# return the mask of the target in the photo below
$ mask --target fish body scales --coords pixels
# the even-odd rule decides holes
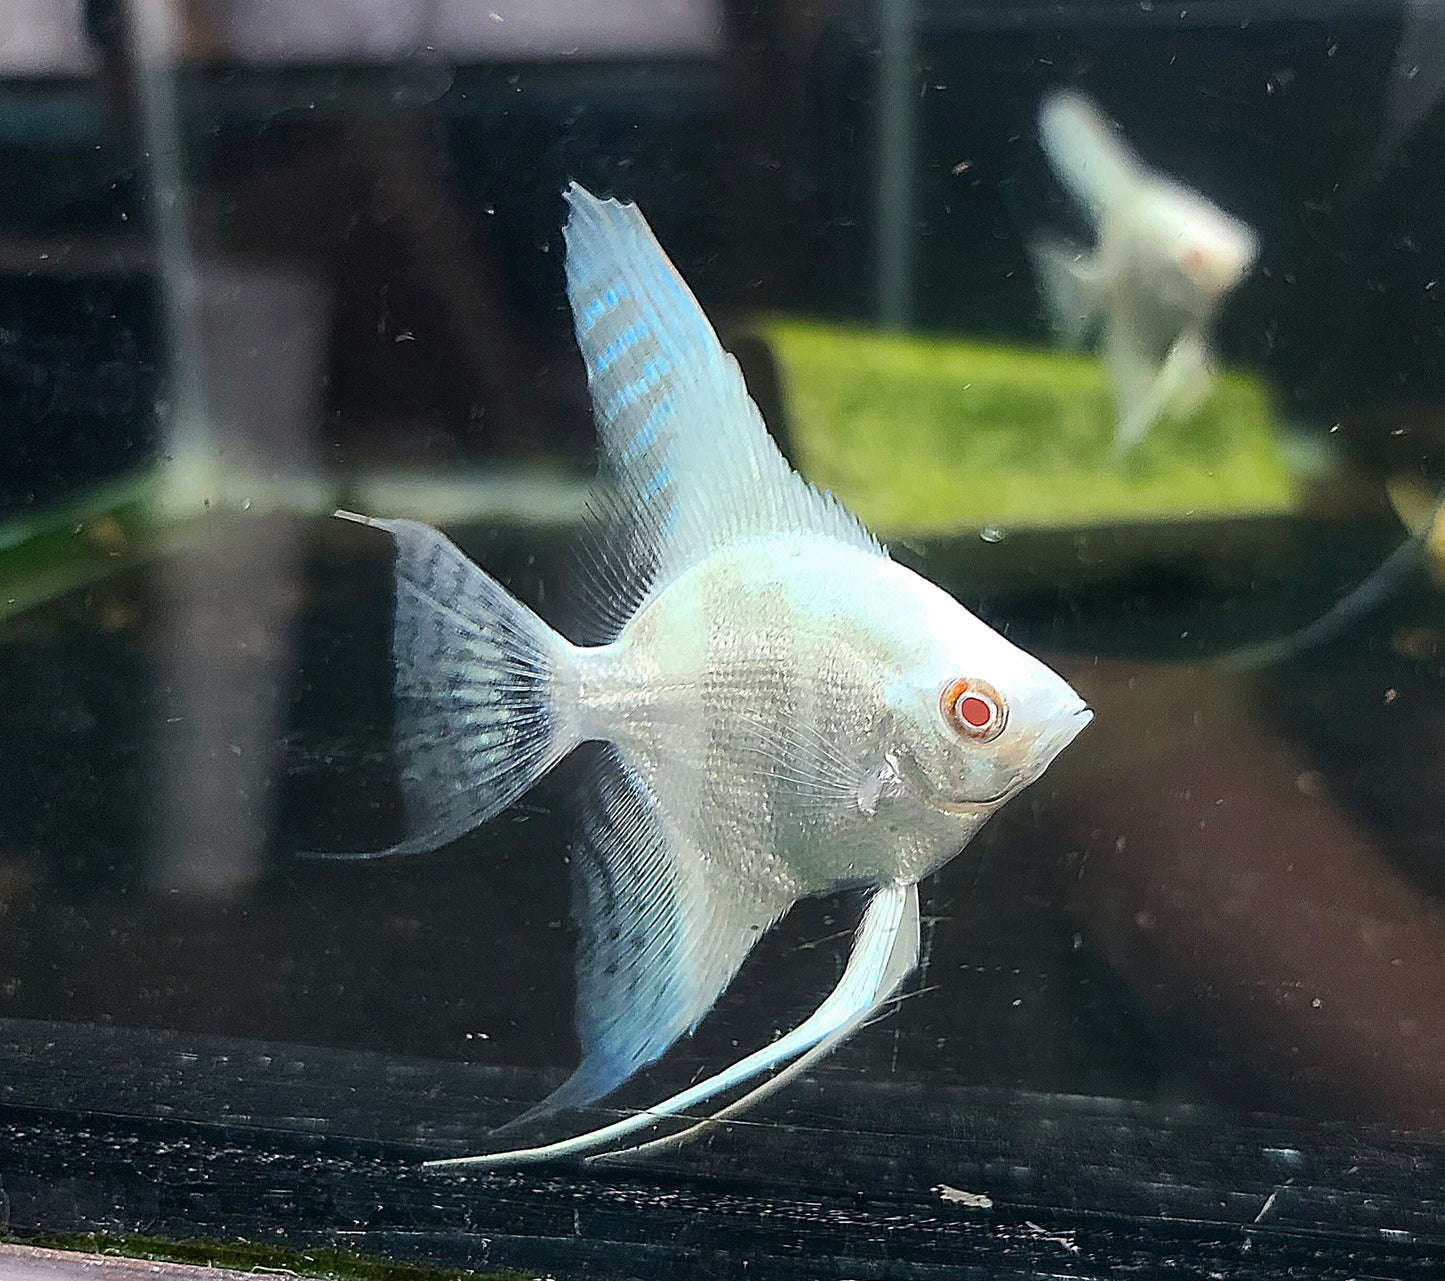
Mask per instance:
[[[788,886],[794,897],[879,878],[919,879],[960,849],[982,816],[937,813],[902,798],[881,817],[864,806],[868,780],[883,766],[890,684],[927,657],[927,614],[940,603],[926,598],[937,590],[904,568],[830,539],[795,532],[745,539],[697,564],[646,602],[615,643],[586,655],[579,718],[585,736],[615,741],[644,769],[675,822],[686,825],[711,858],[734,869],[741,882],[765,881]]]

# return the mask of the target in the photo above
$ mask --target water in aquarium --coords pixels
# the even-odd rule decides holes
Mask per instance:
[[[42,1246],[328,1275],[924,1278],[973,1275],[1431,1276],[1445,1259],[1445,489],[1445,8],[1435,1],[543,0],[0,0],[0,1269],[65,1265]]]

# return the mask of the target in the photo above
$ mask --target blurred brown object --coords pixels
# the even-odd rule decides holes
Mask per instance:
[[[213,24],[195,0],[178,0],[176,10],[179,20],[178,27],[179,57],[185,61],[198,62],[208,62],[220,59],[225,53],[223,43]]]
[[[396,103],[384,82],[344,120],[270,122],[265,145],[247,153],[250,163],[213,167],[193,140],[216,136],[228,122],[203,115],[211,99],[190,94],[191,81],[168,80],[145,97],[146,79],[139,62],[153,62],[152,76],[173,77],[184,67],[218,63],[214,75],[254,72],[227,42],[215,6],[189,0],[113,0],[98,5],[90,26],[101,50],[107,126],[115,142],[152,167],[168,156],[189,209],[179,225],[200,273],[215,260],[243,260],[258,270],[296,274],[318,282],[329,298],[330,352],[360,353],[344,373],[366,373],[340,414],[380,401],[376,413],[399,430],[383,461],[414,461],[412,442],[401,429],[410,409],[385,403],[386,371],[405,370],[428,391],[440,434],[475,452],[534,451],[556,415],[537,390],[547,369],[540,353],[520,333],[489,233],[456,190],[444,129],[413,105]],[[175,112],[160,138],[149,137],[157,102]],[[156,251],[164,266],[179,250],[163,233],[158,215]],[[427,352],[417,373],[418,348]]]
[[[1203,667],[1102,661],[1066,672],[1096,711],[1096,724],[1059,766],[1064,794],[1077,796],[1085,845],[1071,860],[1068,895],[1086,944],[1098,950],[1151,1012],[1200,1045],[1200,1075],[1237,1104],[1295,1112],[1323,1108],[1343,1118],[1407,1127],[1438,1127],[1445,1122],[1445,917],[1437,901],[1407,881],[1335,798],[1303,749],[1254,711],[1250,683]]]
[[[475,446],[477,432],[492,451],[536,449],[538,433],[556,416],[537,401],[542,359],[521,336],[499,273],[496,252],[458,204],[437,130],[420,114],[400,112],[341,124],[319,124],[297,132],[291,147],[242,177],[208,180],[194,192],[201,243],[225,254],[299,265],[329,283],[341,347],[376,364],[402,357],[416,341],[441,350],[443,362],[459,386],[471,390],[484,414],[478,422],[455,421],[451,430]]]

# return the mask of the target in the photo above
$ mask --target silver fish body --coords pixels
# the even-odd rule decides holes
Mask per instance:
[[[1062,91],[1046,97],[1040,112],[1040,139],[1055,173],[1095,226],[1097,245],[1091,254],[1049,237],[1035,239],[1029,250],[1058,325],[1070,341],[1083,342],[1097,329],[1118,406],[1115,444],[1121,452],[1132,448],[1161,417],[1191,413],[1206,394],[1213,378],[1210,329],[1228,297],[1250,271],[1260,248],[1254,231],[1187,186],[1149,169],[1090,101],[1077,93]]]
[[[611,740],[643,771],[657,797],[679,798],[682,811],[674,819],[714,861],[739,864],[741,884],[776,885],[781,905],[844,885],[888,879],[920,880],[953,857],[997,806],[1037,775],[1062,743],[1017,732],[995,750],[964,754],[938,712],[939,691],[961,672],[979,672],[1016,689],[1027,684],[1030,706],[1010,705],[1021,725],[1061,726],[1071,738],[1084,705],[1066,684],[970,615],[938,588],[900,565],[823,538],[784,534],[744,539],[698,564],[643,607],[614,644],[585,654],[579,702],[582,737]]]
[[[396,539],[397,734],[409,836],[389,853],[426,848],[457,836],[509,805],[552,765],[585,740],[610,745],[584,804],[573,891],[580,930],[576,1002],[582,1064],[539,1111],[583,1104],[605,1095],[701,1021],[761,935],[801,897],[852,885],[870,892],[851,960],[835,992],[795,1031],[644,1113],[563,1142],[460,1160],[482,1166],[611,1150],[650,1124],[783,1068],[733,1109],[768,1091],[855,1029],[892,994],[917,957],[917,882],[955,856],[992,812],[1035,778],[1089,720],[1088,710],[1064,681],[917,574],[894,563],[853,517],[792,473],[767,434],[736,369],[636,210],[569,188],[568,288],[598,421],[605,467],[626,526],[607,574],[622,601],[605,644],[571,645],[429,527],[406,521],[369,521]]]

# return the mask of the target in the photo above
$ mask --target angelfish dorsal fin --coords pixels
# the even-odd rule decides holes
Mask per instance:
[[[1039,123],[1040,141],[1059,181],[1089,212],[1096,224],[1130,195],[1144,179],[1144,167],[1122,135],[1089,98],[1067,89],[1049,93],[1041,104]]]
[[[608,748],[602,755],[584,807],[581,835],[574,856],[574,912],[579,924],[576,1015],[583,1060],[570,1078],[524,1119],[600,1099],[659,1056],[701,1020],[736,973],[754,944],[794,901],[792,894],[776,885],[739,887],[728,871],[706,857],[656,803],[645,781],[618,749]]]
[[[819,493],[792,470],[769,435],[734,359],[723,350],[704,314],[635,206],[596,198],[575,183],[564,193],[571,212],[565,228],[567,284],[578,345],[586,365],[605,473],[617,485],[617,508],[626,513],[634,529],[627,554],[646,556],[646,587],[665,582],[732,538],[792,529],[826,535],[882,555],[882,549],[856,518],[830,496]]]

